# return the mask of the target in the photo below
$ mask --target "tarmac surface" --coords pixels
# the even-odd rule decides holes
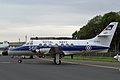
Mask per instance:
[[[23,59],[23,63],[17,63],[18,58],[13,58],[6,56],[0,56],[0,80],[120,80],[120,73],[119,69],[120,67],[120,63],[118,62],[101,62],[91,61],[73,60],[67,60],[63,59],[61,65],[55,65],[52,60],[53,59],[43,59],[45,58],[39,59]]]

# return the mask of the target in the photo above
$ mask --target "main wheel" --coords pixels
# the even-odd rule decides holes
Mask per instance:
[[[57,59],[52,60],[54,61],[54,63],[58,65],[61,64],[61,60],[57,61],[55,60]]]
[[[20,59],[19,58],[18,63],[22,63],[22,60]]]

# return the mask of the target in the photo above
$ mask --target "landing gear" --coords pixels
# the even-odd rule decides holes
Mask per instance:
[[[55,64],[59,65],[60,63],[61,65],[60,54],[56,54],[54,60],[53,60]]]
[[[41,56],[37,56],[40,58],[45,58],[45,55],[39,55]]]
[[[22,63],[22,60],[20,59],[19,58],[18,63]]]
[[[14,58],[14,55],[12,55],[11,58]]]
[[[22,63],[22,61],[21,56],[17,56],[19,57],[18,62],[18,63]]]
[[[56,62],[56,59],[54,59],[54,63],[58,65],[61,64],[61,60],[60,60]]]

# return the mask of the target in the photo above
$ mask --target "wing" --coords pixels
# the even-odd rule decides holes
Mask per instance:
[[[46,54],[52,55],[50,56],[55,57],[56,54],[59,54],[62,58],[64,55],[64,53],[60,47],[51,47],[48,53]]]

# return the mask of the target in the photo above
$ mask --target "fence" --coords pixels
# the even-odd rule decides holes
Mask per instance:
[[[120,54],[120,52],[109,52],[107,53],[82,53],[81,56],[91,56],[104,57],[113,57],[117,54]]]

